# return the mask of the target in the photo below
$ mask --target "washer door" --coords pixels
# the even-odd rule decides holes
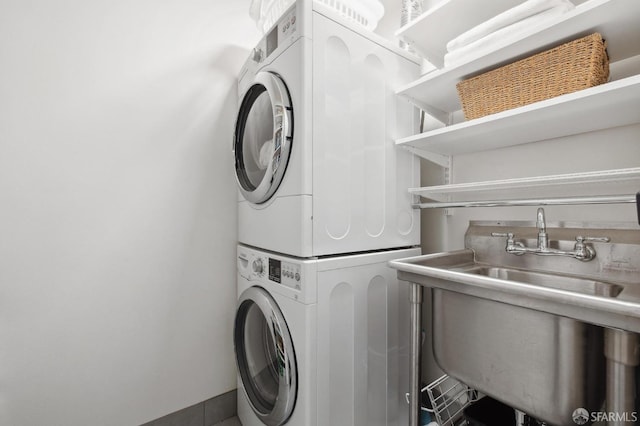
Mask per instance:
[[[264,203],[274,194],[283,179],[289,158],[293,131],[293,116],[290,98],[286,86],[280,77],[271,72],[261,72],[256,75],[253,84],[245,94],[238,113],[234,138],[234,151],[236,175],[240,190],[246,200],[256,204]]]
[[[252,287],[243,292],[239,300],[236,314],[234,332],[234,343],[237,366],[247,398],[255,414],[268,426],[278,426],[287,422],[294,408],[297,392],[297,369],[292,339],[282,313],[274,300],[267,291],[259,287]]]

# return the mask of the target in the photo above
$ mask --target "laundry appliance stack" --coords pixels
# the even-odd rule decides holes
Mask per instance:
[[[419,255],[419,216],[406,189],[419,186],[419,162],[409,153],[395,148],[393,140],[416,133],[419,116],[413,106],[395,96],[395,88],[418,77],[420,69],[417,59],[320,3],[300,0],[292,4],[260,41],[241,70],[238,80],[239,106],[233,144],[238,189],[239,241],[237,252],[238,301],[234,329],[234,341],[238,371],[238,413],[243,426],[405,425],[409,414],[404,394],[408,389],[408,289],[398,284],[395,272],[386,265],[389,260]]]

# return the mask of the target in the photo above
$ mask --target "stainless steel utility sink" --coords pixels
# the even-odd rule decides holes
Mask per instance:
[[[445,372],[471,386],[533,416],[558,426],[574,426],[572,414],[576,407],[598,412],[604,399],[605,373],[603,326],[640,333],[640,229],[612,226],[590,228],[584,224],[573,226],[559,224],[549,232],[551,250],[563,255],[537,255],[522,252],[524,248],[535,246],[538,230],[534,224],[525,222],[472,222],[465,236],[465,249],[393,261],[390,265],[397,269],[399,279],[432,288],[433,342],[435,360]],[[588,262],[565,256],[574,246],[578,235],[606,236],[610,241],[594,242],[588,246],[595,254]],[[506,230],[515,234],[505,246],[505,238],[496,238],[495,234],[507,236]],[[508,253],[509,247],[519,247],[519,255]]]

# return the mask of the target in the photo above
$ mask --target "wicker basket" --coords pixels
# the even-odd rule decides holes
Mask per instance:
[[[465,118],[469,120],[595,86],[607,82],[609,75],[609,65],[605,43],[598,32],[570,42],[458,83],[457,88],[462,105]]]

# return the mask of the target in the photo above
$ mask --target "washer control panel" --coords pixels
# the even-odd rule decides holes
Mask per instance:
[[[291,288],[297,289],[301,289],[301,269],[299,264],[296,264],[282,261],[278,259],[269,258],[268,262],[269,280],[279,283]]]

